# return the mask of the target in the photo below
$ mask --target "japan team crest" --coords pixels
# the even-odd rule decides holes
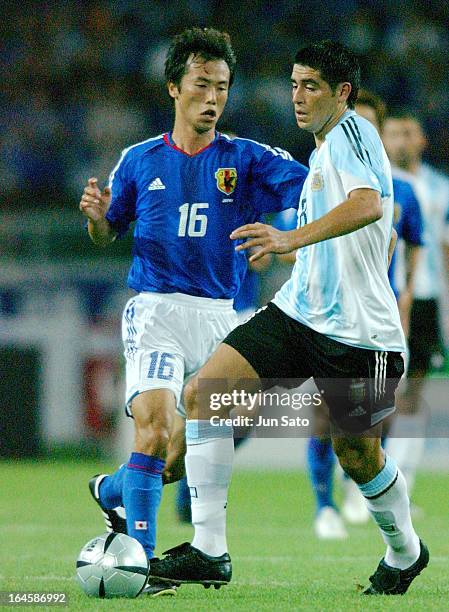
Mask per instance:
[[[220,168],[215,172],[215,177],[217,181],[217,187],[223,194],[229,195],[233,193],[236,187],[237,179],[237,172],[236,168]]]

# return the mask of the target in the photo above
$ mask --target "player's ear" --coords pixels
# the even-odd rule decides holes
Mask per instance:
[[[344,83],[339,83],[337,87],[337,91],[339,102],[346,102],[350,95],[352,90],[352,87],[351,83],[347,82],[342,82]]]
[[[179,95],[179,89],[177,85],[174,82],[170,81],[169,81],[167,85],[169,95],[174,99],[176,99]]]

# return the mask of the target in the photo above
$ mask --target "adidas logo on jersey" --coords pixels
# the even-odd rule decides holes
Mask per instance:
[[[150,184],[148,188],[148,190],[158,190],[165,189],[165,185],[164,185],[159,177],[157,178],[155,178]]]

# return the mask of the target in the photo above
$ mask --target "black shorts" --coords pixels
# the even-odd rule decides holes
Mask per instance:
[[[257,312],[250,320],[236,328],[223,341],[239,352],[251,365],[260,377],[264,390],[277,385],[294,388],[312,376],[329,408],[331,418],[341,429],[351,432],[363,432],[377,424],[395,410],[395,390],[404,371],[402,353],[371,350],[354,347],[333,340],[298,322],[287,315],[271,302],[267,307]]]
[[[420,299],[415,299],[412,304],[410,316],[409,343],[409,352],[410,358],[408,370],[408,376],[412,377],[418,372],[422,372],[427,373],[430,368],[431,364],[432,355],[441,349],[441,345],[438,304],[435,299],[422,300]]]

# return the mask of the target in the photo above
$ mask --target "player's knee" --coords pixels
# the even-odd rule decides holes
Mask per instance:
[[[357,473],[362,469],[366,460],[366,455],[361,447],[352,444],[346,440],[342,439],[335,439],[333,443],[334,450],[338,458],[340,465],[345,472],[350,475]]]
[[[380,440],[374,438],[372,443],[368,443],[361,438],[360,440],[354,439],[349,440],[339,439],[334,439],[333,444],[342,469],[357,483],[364,483],[373,479],[381,470],[384,463],[384,455],[380,445]]]

